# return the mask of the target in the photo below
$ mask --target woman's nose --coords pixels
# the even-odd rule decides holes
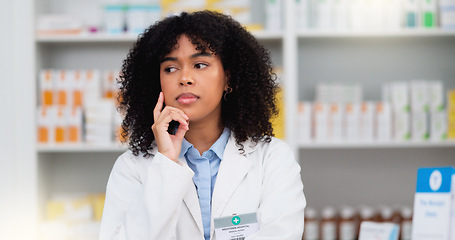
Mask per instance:
[[[183,75],[180,81],[180,85],[183,86],[193,85],[194,83],[194,81],[189,71],[185,71],[184,70]]]

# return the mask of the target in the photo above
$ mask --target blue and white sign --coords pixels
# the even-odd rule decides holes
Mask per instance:
[[[418,169],[416,190],[414,202],[413,229],[412,240],[455,240],[455,168],[451,167],[439,167],[437,168],[422,168]]]

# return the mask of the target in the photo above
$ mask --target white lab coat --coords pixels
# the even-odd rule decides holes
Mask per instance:
[[[134,156],[129,150],[116,160],[107,185],[106,198],[100,233],[100,240],[114,239],[125,240],[166,240],[170,239],[187,240],[203,240],[203,228],[200,208],[196,189],[192,180],[193,172],[188,166],[185,159],[180,159],[178,164],[160,154],[154,145],[151,157]],[[235,142],[235,138],[231,135],[224,152],[213,193],[212,202],[211,239],[215,239],[213,219],[236,214],[256,213],[260,230],[246,239],[251,240],[269,239],[274,240],[300,240],[303,232],[305,200],[300,173],[300,166],[296,161],[290,148],[282,141],[273,137],[271,143],[247,141],[243,143],[245,152],[241,152]]]

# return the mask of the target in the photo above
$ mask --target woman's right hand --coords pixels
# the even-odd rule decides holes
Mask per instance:
[[[188,116],[181,110],[177,108],[173,107],[167,106],[163,109],[164,101],[164,96],[161,91],[158,100],[153,112],[154,116],[154,123],[151,128],[154,134],[158,149],[159,152],[173,161],[178,162],[178,158],[180,154],[181,149],[181,145],[186,132],[189,130]],[[168,129],[171,121],[175,121],[179,122],[179,126],[175,135],[169,134]]]

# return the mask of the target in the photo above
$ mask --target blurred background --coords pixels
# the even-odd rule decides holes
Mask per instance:
[[[286,141],[294,150],[297,160],[301,165],[310,222],[315,218],[317,224],[328,219],[356,216],[377,221],[386,221],[399,214],[401,223],[409,225],[412,212],[417,170],[421,167],[455,165],[455,0],[174,0],[2,0],[0,8],[0,68],[3,90],[0,98],[4,108],[0,121],[1,141],[0,191],[1,195],[0,239],[97,239],[106,183],[115,160],[127,147],[121,144],[119,135],[122,116],[116,112],[117,79],[124,58],[138,37],[147,27],[165,17],[185,11],[208,9],[232,15],[270,51],[281,88],[277,96],[281,114],[274,120],[276,136]],[[401,239],[409,239],[405,233]]]

